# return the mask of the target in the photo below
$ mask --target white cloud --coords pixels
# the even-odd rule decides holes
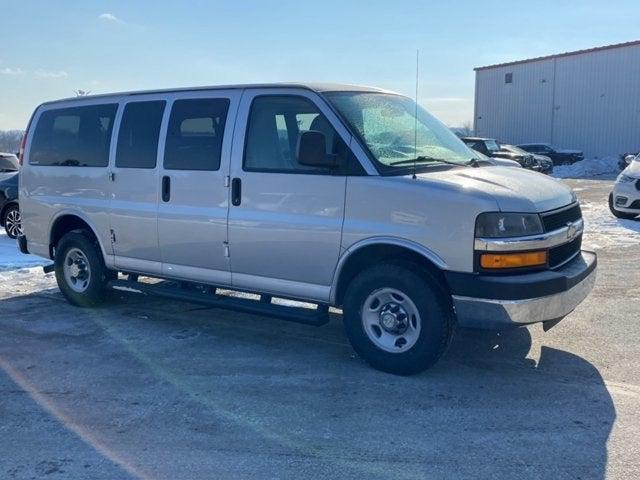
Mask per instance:
[[[120,22],[120,19],[119,19],[114,15],[111,13],[103,13],[98,16],[99,20],[100,19],[113,22]]]
[[[21,75],[25,73],[21,68],[14,68],[6,67],[2,69],[0,69],[0,74],[7,75],[13,75],[11,76]]]
[[[53,79],[60,78],[64,78],[68,77],[68,73],[64,71],[47,71],[40,69],[39,69],[35,71],[35,75],[40,78],[49,78]]]

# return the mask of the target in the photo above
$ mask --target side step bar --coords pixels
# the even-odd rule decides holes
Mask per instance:
[[[271,296],[263,295],[260,300],[255,300],[232,297],[224,295],[217,295],[215,287],[192,288],[189,284],[169,282],[163,282],[159,284],[148,284],[140,282],[127,280],[113,280],[108,283],[112,287],[123,287],[176,300],[195,303],[217,308],[239,311],[246,313],[261,315],[313,326],[322,326],[329,322],[328,305],[318,305],[317,310],[299,307],[290,307],[271,303]]]

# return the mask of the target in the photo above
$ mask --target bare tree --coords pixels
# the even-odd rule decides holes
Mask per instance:
[[[473,125],[471,121],[465,121],[459,129],[463,136],[473,136],[474,132]]]
[[[92,92],[90,91],[86,91],[79,89],[78,90],[74,90],[74,92],[76,95],[77,96],[86,96],[90,94]]]

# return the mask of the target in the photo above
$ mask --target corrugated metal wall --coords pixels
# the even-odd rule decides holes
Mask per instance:
[[[513,65],[500,66],[476,71],[475,128],[477,135],[491,137],[510,144],[542,142],[553,143],[559,147],[581,149],[589,157],[616,156],[623,152],[640,150],[640,44],[624,47],[546,59]],[[506,73],[513,73],[513,83],[505,83]]]

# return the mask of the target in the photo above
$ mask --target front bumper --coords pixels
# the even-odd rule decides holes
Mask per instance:
[[[637,213],[640,209],[640,179],[633,182],[621,183],[615,183],[613,191],[613,198],[615,209],[627,213]]]
[[[510,275],[488,275],[451,272],[445,272],[452,294],[458,324],[463,327],[484,328],[502,328],[510,326],[520,326],[533,323],[558,321],[575,309],[587,296],[595,284],[597,260],[596,253],[582,251],[578,256],[558,269],[526,274]]]

